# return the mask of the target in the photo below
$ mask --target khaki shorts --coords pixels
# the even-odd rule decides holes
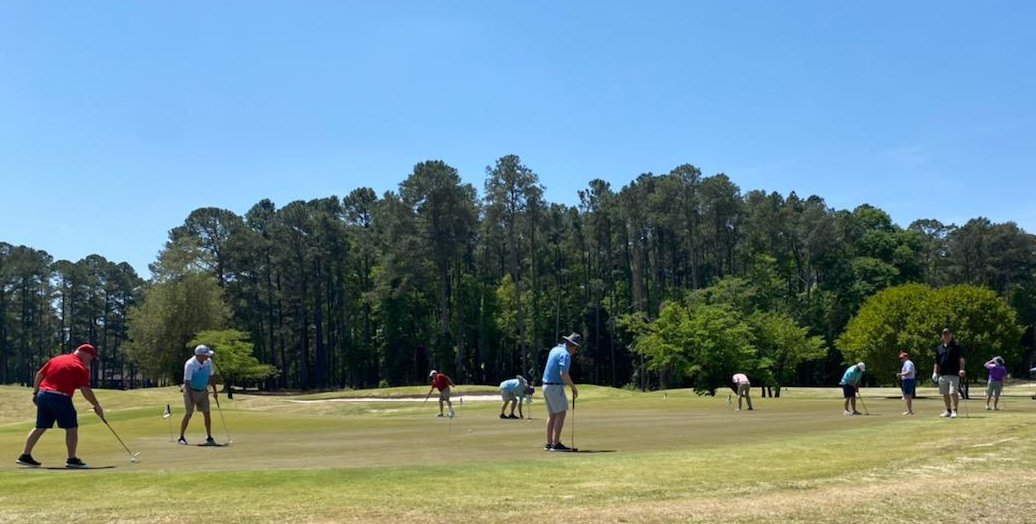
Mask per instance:
[[[543,386],[542,391],[547,408],[549,414],[554,414],[564,412],[568,410],[568,403],[564,385],[554,385],[553,384]]]
[[[208,390],[203,390],[199,391],[186,387],[183,394],[184,400],[185,412],[188,416],[195,411],[196,406],[197,410],[203,413],[208,413],[210,409]]]
[[[451,394],[450,387],[446,387],[440,392],[439,396],[439,400],[444,401],[449,401],[450,399]]]
[[[938,381],[939,393],[943,395],[952,394],[957,394],[959,385],[959,375],[940,375]]]
[[[502,390],[501,395],[503,401],[506,402],[517,400],[517,396],[514,392]]]
[[[995,396],[999,397],[1002,392],[1002,382],[992,381],[987,384],[986,396],[988,397]]]

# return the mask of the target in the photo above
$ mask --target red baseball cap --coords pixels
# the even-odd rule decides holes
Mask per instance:
[[[88,343],[84,343],[77,347],[75,351],[79,351],[90,354],[96,358],[98,355],[97,351],[94,346]]]

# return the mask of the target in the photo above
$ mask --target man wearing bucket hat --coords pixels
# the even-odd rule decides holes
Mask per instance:
[[[847,368],[842,377],[840,384],[843,390],[844,404],[844,415],[862,415],[856,408],[856,394],[866,368],[862,361]]]
[[[563,342],[551,350],[548,356],[542,381],[543,385],[542,391],[549,416],[546,427],[546,437],[547,441],[543,449],[547,451],[570,451],[569,447],[561,443],[560,439],[568,407],[564,386],[569,386],[571,390],[573,399],[578,398],[578,391],[569,374],[571,359],[575,352],[580,347],[581,337],[578,333],[574,333],[562,337]]]
[[[78,429],[77,414],[72,402],[72,397],[76,389],[80,390],[86,400],[92,404],[94,412],[103,418],[103,410],[89,386],[89,363],[98,357],[96,349],[91,344],[81,344],[73,353],[56,356],[47,361],[37,373],[34,380],[33,401],[37,408],[36,426],[28,435],[22,455],[15,462],[20,465],[38,467],[42,464],[31,457],[32,450],[41,436],[56,423],[66,432],[67,468],[85,468],[86,464],[77,457]]]
[[[182,445],[187,444],[184,434],[195,409],[203,414],[207,437],[205,443],[207,445],[216,445],[211,433],[211,416],[207,388],[211,386],[213,398],[217,397],[217,388],[213,374],[213,367],[211,358],[215,353],[205,345],[197,345],[194,351],[194,356],[186,361],[184,367],[183,397],[184,399],[185,413],[181,423],[178,443]]]

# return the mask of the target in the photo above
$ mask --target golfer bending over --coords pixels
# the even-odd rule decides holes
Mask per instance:
[[[906,416],[914,414],[912,410],[912,400],[914,392],[916,377],[916,369],[914,363],[910,360],[907,352],[901,351],[898,356],[902,364],[901,371],[895,375],[901,379],[901,386],[902,396],[906,409],[902,414]]]
[[[983,365],[989,371],[986,395],[985,410],[999,410],[999,401],[1002,391],[1002,384],[1007,372],[1003,358],[998,355]],[[989,406],[991,398],[993,401],[993,407]]]
[[[212,371],[213,367],[211,358],[214,353],[211,349],[204,345],[197,345],[194,351],[194,356],[186,361],[184,367],[183,397],[185,409],[185,413],[181,423],[178,443],[182,445],[187,444],[184,434],[195,409],[203,414],[205,428],[207,436],[205,445],[216,445],[211,433],[211,423],[210,406],[207,392],[207,388],[211,385],[213,398],[217,397],[217,389]]]
[[[560,438],[568,408],[568,404],[564,386],[568,385],[571,389],[573,400],[578,397],[578,391],[569,374],[572,356],[580,345],[581,337],[577,332],[561,338],[565,340],[549,352],[543,376],[543,394],[549,416],[546,425],[546,437],[547,441],[543,449],[547,451],[570,451],[570,448],[561,443]]]
[[[35,428],[28,435],[22,455],[15,462],[20,465],[35,467],[42,466],[30,454],[41,436],[57,422],[58,427],[64,429],[67,452],[66,468],[84,468],[88,466],[76,456],[78,437],[77,413],[72,402],[72,397],[76,389],[81,389],[84,398],[92,404],[94,412],[103,418],[103,410],[89,386],[89,363],[98,356],[96,350],[91,344],[81,344],[73,353],[56,356],[47,361],[35,375],[32,401],[37,408]]]
[[[844,403],[844,415],[862,415],[856,408],[856,395],[864,373],[866,368],[864,362],[860,362],[846,369],[840,382],[843,391]]]
[[[531,395],[533,388],[529,386],[527,380],[521,375],[517,375],[516,378],[502,382],[499,387],[503,402],[499,418],[504,419],[513,419],[524,418],[524,414],[522,410],[522,405],[525,399],[526,395]],[[509,415],[505,415],[504,412],[509,401],[511,405]],[[516,404],[520,415],[516,417],[514,413]]]
[[[427,401],[434,389],[438,389],[440,393],[439,398],[439,412],[438,417],[444,417],[444,401],[452,414],[452,403],[450,399],[451,392],[450,387],[455,385],[446,374],[437,372],[436,370],[432,370],[429,375],[432,385],[425,399]]]
[[[959,401],[958,391],[960,380],[965,377],[965,359],[961,348],[953,338],[949,327],[942,330],[942,343],[936,347],[936,361],[934,365],[932,379],[938,383],[939,391],[944,400],[945,410],[939,417],[946,418],[957,418],[957,409]]]
[[[737,410],[742,410],[742,399],[747,400],[748,410],[753,410],[752,402],[750,396],[751,385],[747,376],[742,373],[736,373],[732,378],[737,396]]]

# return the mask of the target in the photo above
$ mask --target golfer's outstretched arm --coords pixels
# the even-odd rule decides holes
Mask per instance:
[[[90,387],[86,386],[80,388],[84,398],[92,404],[94,412],[99,416],[103,417],[104,413],[102,408],[96,398]]]

